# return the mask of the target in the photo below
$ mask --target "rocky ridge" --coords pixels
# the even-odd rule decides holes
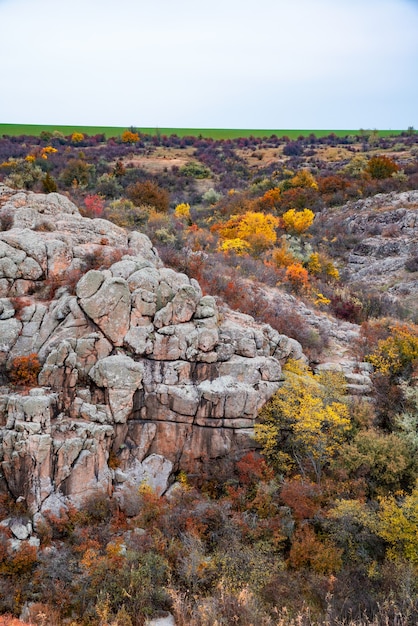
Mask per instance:
[[[367,290],[372,287],[387,295],[388,300],[400,305],[414,319],[418,314],[418,190],[397,193],[379,194],[370,198],[353,202],[321,215],[322,226],[326,228],[327,220],[337,220],[346,237],[354,238],[354,243],[348,252],[345,261],[344,282]]]
[[[69,501],[78,506],[89,494],[112,492],[126,510],[135,506],[136,487],[146,479],[160,494],[166,490],[171,477],[180,469],[196,473],[211,463],[225,462],[253,445],[251,433],[258,410],[278,388],[282,379],[281,366],[287,358],[305,359],[300,344],[265,325],[258,325],[248,316],[219,309],[215,298],[203,295],[196,281],[163,266],[148,237],[138,232],[128,232],[105,220],[84,218],[66,197],[53,193],[45,195],[16,191],[0,185],[0,219],[11,227],[0,233],[0,366],[4,383],[0,395],[0,491],[25,499],[32,513],[48,510],[57,511]],[[42,366],[36,387],[28,391],[7,387],[8,372],[16,366],[15,358],[36,353]]]

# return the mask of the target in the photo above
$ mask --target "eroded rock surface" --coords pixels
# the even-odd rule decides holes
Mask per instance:
[[[324,212],[320,218],[325,229],[328,222],[338,223],[338,229],[342,231],[348,244],[343,273],[345,283],[361,289],[367,293],[371,288],[385,295],[388,311],[391,305],[400,307],[413,319],[418,313],[418,191],[407,191],[399,193],[378,194],[370,198],[349,203],[342,207]]]
[[[58,194],[44,195],[13,191],[0,185],[0,212],[12,216],[12,229],[0,233],[0,360],[5,382],[16,357],[37,353],[42,365],[37,387],[26,394],[4,387],[0,399],[0,489],[26,499],[33,512],[50,509],[56,512],[69,500],[78,505],[87,497],[97,492],[114,493],[124,507],[130,508],[140,483],[147,480],[159,493],[165,492],[171,476],[180,469],[196,473],[206,465],[227,458],[232,459],[255,444],[250,440],[255,418],[261,406],[274,394],[282,379],[281,366],[287,358],[304,359],[300,344],[265,325],[258,325],[248,316],[219,309],[213,296],[203,296],[198,282],[163,266],[149,239],[140,233],[130,233],[104,220],[83,218],[71,202]]]

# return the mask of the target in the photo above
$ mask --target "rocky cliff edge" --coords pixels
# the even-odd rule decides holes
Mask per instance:
[[[18,191],[0,185],[0,220],[8,229],[0,232],[0,394],[0,491],[25,500],[33,513],[48,510],[56,512],[70,501],[78,507],[86,497],[96,493],[113,494],[127,511],[144,479],[162,494],[177,471],[198,472],[211,464],[231,460],[253,445],[251,433],[258,410],[278,388],[282,379],[281,366],[287,358],[304,359],[300,344],[265,325],[258,325],[248,316],[219,309],[213,296],[203,296],[198,282],[163,266],[149,239],[139,232],[127,232],[106,220],[84,218],[66,197],[53,193],[46,195]],[[8,383],[18,357],[37,354],[41,365],[37,386],[28,390]]]

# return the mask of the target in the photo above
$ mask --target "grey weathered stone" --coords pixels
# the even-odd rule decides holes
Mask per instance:
[[[136,391],[142,388],[142,379],[144,371],[143,365],[134,361],[130,357],[123,355],[113,355],[105,358],[99,361],[93,366],[89,372],[89,377],[100,387],[108,388],[108,393],[109,405],[116,423],[121,423],[125,422],[133,408],[133,396]]]
[[[5,320],[0,320],[0,352],[9,353],[12,348],[16,342],[22,329],[22,322],[15,318],[10,318]]]
[[[0,184],[0,211],[13,210],[14,228],[0,234],[0,351],[3,363],[16,355],[37,352],[42,365],[38,388],[28,395],[7,392],[0,396],[0,432],[3,475],[11,494],[24,496],[32,512],[59,511],[70,503],[80,505],[93,493],[115,494],[125,509],[133,511],[138,504],[137,488],[145,480],[161,494],[168,488],[171,474],[181,468],[195,471],[215,459],[232,458],[255,445],[245,433],[250,432],[260,406],[271,397],[282,381],[281,365],[288,357],[304,358],[299,344],[265,325],[260,326],[249,316],[225,309],[220,313],[214,297],[203,295],[197,281],[163,266],[149,239],[140,233],[129,233],[106,220],[82,218],[74,204],[57,194],[38,195],[27,192],[6,191]],[[25,296],[17,318],[9,295]],[[86,271],[97,257],[110,268]],[[39,301],[36,289],[47,295],[52,285],[55,299]],[[67,277],[76,285],[76,295],[70,295]],[[37,227],[47,218],[53,230]],[[118,468],[110,468],[110,455],[117,458]]]
[[[154,330],[154,325],[149,325],[147,326],[139,326],[131,327],[125,336],[124,341],[125,345],[132,350],[137,355],[148,355],[152,353],[153,349],[153,341],[152,341]]]
[[[81,307],[85,312],[99,327],[108,339],[115,345],[119,346],[123,344],[123,338],[129,329],[131,301],[129,289],[125,280],[120,278],[107,278],[102,283],[98,290],[92,295],[88,297],[81,297],[79,301]]]
[[[32,532],[32,523],[29,521],[24,522],[18,519],[17,519],[10,522],[9,527],[14,537],[22,541],[28,539]]]
[[[104,282],[105,278],[102,272],[95,270],[91,270],[81,278],[77,285],[76,293],[78,298],[82,299],[89,298],[96,294],[99,289]]]

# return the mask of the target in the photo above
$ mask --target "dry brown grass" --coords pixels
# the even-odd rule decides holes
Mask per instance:
[[[353,156],[353,152],[343,147],[339,146],[325,146],[321,147],[315,146],[316,153],[315,157],[324,161],[333,162],[337,162],[343,160],[351,159]]]
[[[189,147],[184,149],[160,147],[148,155],[134,155],[120,159],[125,167],[132,167],[141,168],[152,174],[159,174],[167,169],[171,169],[173,166],[179,168],[196,159],[193,158],[194,148]]]

